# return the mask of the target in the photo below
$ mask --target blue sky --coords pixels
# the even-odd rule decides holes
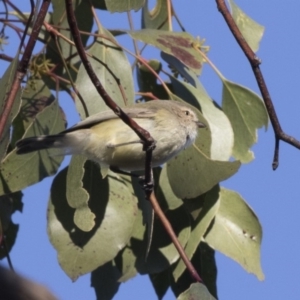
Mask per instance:
[[[271,126],[268,131],[260,130],[258,143],[253,148],[256,159],[249,164],[243,165],[240,171],[232,178],[221,184],[226,187],[239,192],[258,215],[263,228],[262,257],[262,266],[266,279],[261,283],[256,277],[246,272],[235,262],[221,254],[216,254],[218,269],[218,293],[220,299],[258,299],[300,299],[300,286],[298,282],[300,275],[300,244],[298,240],[300,201],[298,189],[300,176],[300,151],[281,142],[280,153],[280,164],[278,170],[274,172],[271,167],[273,155],[274,135]],[[300,139],[299,124],[300,101],[298,96],[300,61],[300,37],[297,32],[300,27],[300,2],[291,0],[283,1],[275,0],[271,2],[256,0],[235,0],[237,4],[250,16],[265,27],[265,33],[257,54],[262,60],[261,67],[283,129],[288,133]],[[25,275],[46,285],[62,300],[95,299],[94,291],[90,286],[90,275],[85,275],[73,284],[58,265],[55,251],[48,240],[46,229],[46,210],[52,178],[47,178],[42,182],[25,190],[23,214],[17,213],[13,220],[21,225],[16,244],[11,253],[11,258],[16,269]],[[187,31],[206,40],[206,44],[211,47],[209,57],[227,79],[243,84],[258,93],[258,88],[248,62],[234,40],[216,6],[215,1],[184,1],[174,0],[175,8]],[[114,299],[157,299],[147,276],[139,276],[120,286],[119,292]],[[220,102],[221,94],[221,83],[209,66],[205,66],[200,79],[213,99]],[[61,103],[68,115],[70,126],[78,120],[71,99],[61,97]],[[109,24],[121,28],[125,19],[114,13],[112,21],[100,14],[100,18],[105,26],[112,28]],[[16,47],[15,40],[11,38],[9,48],[15,51]],[[169,292],[164,299],[174,299],[173,293]],[[135,23],[139,25],[139,18]]]

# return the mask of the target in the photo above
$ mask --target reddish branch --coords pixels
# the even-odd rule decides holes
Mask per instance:
[[[199,282],[203,282],[201,278],[192,264],[188,258],[175,233],[169,221],[168,220],[160,207],[153,191],[149,196],[149,199],[153,208],[153,209],[160,219],[169,235],[173,243],[185,264],[192,277],[193,277],[195,281]]]
[[[243,51],[245,55],[248,59],[253,71],[255,77],[263,98],[274,131],[275,137],[275,143],[274,156],[272,166],[274,171],[278,167],[279,163],[279,145],[281,140],[299,149],[300,149],[300,141],[291,136],[286,134],[282,129],[278,118],[270,95],[262,73],[259,66],[261,62],[256,55],[252,50],[248,44],[237,26],[228,9],[225,3],[225,0],[216,0],[217,5],[218,9],[223,16],[230,30]]]
[[[42,25],[49,7],[51,0],[43,0],[42,4],[35,23],[33,27],[32,32],[29,38],[28,43],[24,51],[24,53],[18,66],[17,71],[14,77],[10,92],[8,93],[7,97],[4,102],[3,112],[0,119],[0,140],[4,133],[5,125],[7,122],[18,90],[25,75],[28,68],[29,62],[39,34]],[[26,30],[24,33],[24,39],[26,34]]]

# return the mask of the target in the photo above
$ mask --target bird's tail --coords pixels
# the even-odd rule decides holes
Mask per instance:
[[[19,154],[24,154],[40,150],[51,148],[63,148],[64,146],[64,141],[67,135],[63,134],[58,134],[56,135],[43,136],[35,137],[31,137],[20,140],[16,142],[16,149],[17,147],[16,153]]]

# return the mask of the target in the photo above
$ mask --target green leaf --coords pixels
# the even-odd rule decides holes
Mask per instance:
[[[23,194],[22,192],[18,192],[14,193],[0,196],[0,242],[2,246],[2,239],[5,238],[5,243],[6,249],[0,246],[0,259],[6,258],[8,253],[10,252],[15,242],[18,233],[19,225],[14,223],[12,220],[12,216],[17,210],[22,212],[23,206],[22,200]]]
[[[169,273],[169,269],[167,269],[164,271],[159,273],[153,274],[149,274],[149,277],[154,289],[157,296],[159,300],[163,299],[164,296],[170,286]]]
[[[145,0],[121,0],[123,1],[117,0],[105,0],[106,5],[107,9],[108,10],[113,13],[114,12],[126,12],[132,10],[137,11],[145,5]]]
[[[260,264],[260,248],[262,237],[262,229],[258,219],[253,211],[241,197],[238,193],[223,188],[221,191],[221,203],[212,225],[205,236],[205,240],[212,248],[217,250],[228,256],[239,263],[245,270],[256,275],[262,281],[264,277]]]
[[[167,99],[169,98],[165,88],[162,84],[159,84],[157,78],[145,65],[141,64],[137,66],[137,80],[139,88],[139,91],[145,93],[151,93],[156,97],[159,99]],[[148,65],[158,74],[159,74],[162,68],[162,65],[160,61],[153,59],[152,59],[148,61]],[[142,97],[147,100],[151,100],[152,98],[145,96]],[[169,82],[165,84],[169,87]]]
[[[222,94],[223,103],[222,107],[229,119],[233,128],[234,134],[234,139],[233,156],[237,159],[244,163],[250,162],[254,157],[254,153],[248,149],[257,141],[257,129],[263,127],[267,128],[268,122],[268,115],[264,104],[259,96],[250,90],[242,86],[224,79],[223,80],[223,96]]]
[[[93,176],[93,181],[98,184],[93,185],[93,191],[90,193],[89,206],[91,210],[95,215],[95,225],[91,231],[85,232],[79,229],[75,224],[73,218],[75,210],[68,205],[66,197],[66,185],[67,169],[63,169],[55,178],[52,186],[48,209],[48,232],[50,240],[52,244],[58,252],[58,259],[61,266],[66,273],[71,279],[75,280],[80,276],[90,272],[112,260],[117,254],[126,244],[129,240],[131,236],[137,212],[137,201],[122,180],[111,173],[104,179],[101,178],[100,171],[98,168],[98,178],[96,178],[96,172]],[[90,183],[89,176],[90,172],[86,172],[83,179],[84,187],[87,191]],[[94,164],[91,161],[86,163]]]
[[[209,292],[203,283],[194,283],[192,284],[191,284],[190,288],[181,294],[177,299],[178,300],[216,300]]]
[[[131,249],[127,246],[121,251],[118,254],[114,261],[121,275],[119,276],[118,281],[119,282],[125,282],[133,277],[135,277],[137,273],[137,270],[135,266],[136,260],[136,258]]]
[[[189,200],[192,202],[203,201],[203,205],[200,214],[192,224],[192,231],[189,239],[185,248],[186,255],[190,260],[193,256],[202,239],[203,235],[204,235],[216,214],[218,210],[220,205],[219,192],[219,186],[216,186],[211,190],[204,195],[201,199],[195,199]],[[175,282],[182,275],[186,268],[186,267],[183,261],[180,259],[173,271],[173,275]]]
[[[91,273],[91,286],[94,287],[96,293],[97,299],[112,299],[113,297],[117,292],[119,288],[120,284],[121,283],[117,281],[120,276],[120,272],[116,266],[110,261],[103,265],[98,268]]]
[[[217,298],[217,271],[215,257],[215,251],[211,248],[205,243],[201,242],[198,246],[195,252],[190,260],[192,264],[203,281],[204,284],[210,293],[212,295]],[[189,288],[193,280],[189,271],[186,268],[184,272],[175,282],[174,277],[171,283],[171,287],[174,295],[178,296]]]
[[[5,158],[0,168],[1,179],[0,184],[0,195],[18,191],[28,186],[38,182],[48,176],[55,174],[63,158],[62,156],[51,156],[51,150],[44,150],[17,156],[15,148]],[[56,133],[64,130],[65,124],[63,116],[57,102],[55,101],[45,108],[42,112],[38,113],[32,123],[28,127],[25,133],[24,138],[46,134],[47,135]]]
[[[62,59],[60,54],[60,50],[64,59],[67,59],[67,63],[69,66],[69,68],[74,81],[77,74],[73,69],[76,64],[77,66],[81,63],[80,59],[78,55],[73,55],[77,53],[77,48],[68,41],[61,38],[57,40],[60,48],[58,51],[55,39],[50,39],[50,41],[47,45],[46,52],[46,57],[52,62],[50,63],[58,64],[58,69],[57,67],[54,74],[62,76],[69,80],[68,76],[65,71],[62,63]],[[88,1],[80,0],[73,0],[73,6],[75,15],[79,30],[87,32],[91,32],[93,24],[93,17],[90,4]],[[64,1],[57,0],[53,0],[52,3],[53,9],[52,20],[52,24],[60,27],[59,31],[63,36],[69,40],[72,40],[72,35],[69,29],[69,24],[67,19],[65,3]],[[89,38],[89,35],[81,35],[80,37],[84,46],[85,46]],[[66,28],[67,30],[62,29]]]
[[[30,77],[27,82],[26,86],[22,92],[22,98],[21,105],[19,113],[15,119],[13,123],[13,131],[12,135],[11,144],[14,145],[17,140],[21,139],[24,134],[25,130],[31,125],[35,118],[37,114],[41,112],[44,108],[48,106],[54,102],[55,98],[50,91],[43,80],[36,78]],[[64,118],[64,114],[61,110],[62,118]]]
[[[76,155],[72,157],[71,161],[68,168],[67,179],[67,187],[66,196],[68,203],[72,208],[76,209],[74,215],[74,223],[80,230],[85,231],[90,231],[95,225],[95,214],[92,213],[88,205],[88,202],[90,197],[90,193],[98,191],[93,189],[94,185],[98,185],[99,167],[92,163],[88,163],[90,173],[88,174],[90,183],[89,186],[89,191],[83,188],[83,184],[82,180],[84,175],[87,170],[85,170],[84,166],[87,159],[85,157]]]
[[[209,126],[211,136],[210,155],[210,159],[216,160],[227,161],[231,157],[234,141],[234,136],[232,127],[227,117],[222,110],[215,106],[202,85],[195,75],[195,81],[197,85],[197,88],[193,87],[192,85],[185,82],[179,80],[172,76],[170,76],[171,81],[175,94],[189,103],[199,107],[200,103],[201,110]],[[192,77],[193,73],[188,70],[185,70],[186,73],[189,72]],[[209,141],[206,140],[201,143],[206,143]],[[201,135],[202,131],[198,134]]]
[[[132,38],[154,46],[167,53],[174,56],[187,66],[193,70],[197,74],[199,74],[202,67],[203,61],[202,57],[194,47],[194,44],[198,44],[200,42],[189,34],[185,32],[173,32],[151,29],[145,29],[137,31],[126,31]]]
[[[104,28],[99,28],[99,33],[107,37],[108,39],[98,37],[89,49],[88,53],[92,56],[89,60],[97,76],[103,85],[106,91],[119,106],[123,107],[134,102],[134,88],[131,67],[127,58],[121,48],[117,47],[115,43],[110,41],[116,41],[112,34]],[[105,103],[101,98],[86,72],[85,68],[82,64],[79,69],[77,78],[76,85],[83,98],[89,115],[108,109]],[[77,109],[80,114],[82,119],[86,118],[85,109],[77,96],[76,101],[76,105]],[[116,78],[111,75],[115,74],[122,87],[122,91]],[[125,100],[123,99],[122,92],[125,94]]]
[[[212,295],[216,298],[218,298],[217,295],[217,268],[215,256],[215,251],[205,243],[201,242],[198,248],[199,253],[200,251],[200,257],[199,255],[198,257],[196,252],[192,260],[192,263],[195,264],[194,261],[197,260],[200,265],[200,273],[201,277],[203,280],[205,285],[211,294]]]
[[[172,210],[177,208],[181,206],[183,203],[183,201],[175,195],[170,185],[169,180],[167,174],[167,170],[166,165],[164,165],[160,172],[159,179],[157,187],[156,194],[157,200],[158,198],[160,202],[160,206],[164,209],[164,208]]]
[[[140,209],[129,246],[132,250],[132,254],[136,257],[136,261],[135,265],[139,273],[144,274],[152,274],[162,272],[179,259],[179,255],[176,249],[158,218],[155,218],[154,223],[153,237],[149,254],[146,261],[145,258],[148,242],[146,227],[143,222],[142,212]],[[190,220],[183,207],[179,207],[179,208],[165,212],[166,217],[174,227],[175,232],[181,245],[184,247],[188,240],[190,235]]]
[[[150,2],[147,0],[142,10],[142,28],[145,29],[153,29],[168,30],[168,9],[167,0],[157,0],[153,9],[149,10],[148,4]]]
[[[258,51],[259,47],[259,44],[264,32],[264,26],[263,26],[256,22],[247,15],[237,6],[233,0],[229,0],[229,3],[231,7],[232,11],[232,16],[243,36],[251,48],[254,52]]]
[[[195,198],[210,190],[213,186],[235,174],[238,170],[240,166],[240,161],[229,162],[212,160],[203,153],[200,148],[197,147],[197,140],[195,144],[182,152],[176,157],[167,163],[167,171],[170,184],[174,193],[178,198],[185,199]]]
[[[38,38],[43,40],[45,42],[49,37],[50,36],[49,33],[43,25],[39,33]],[[22,12],[27,19],[22,17],[23,16],[18,13],[13,11],[9,13],[11,14],[18,18],[19,20],[27,22],[30,15],[30,13]],[[52,12],[47,12],[44,21],[50,24],[52,23]],[[28,30],[28,34],[29,36],[32,32],[32,25],[35,23],[31,22],[29,25]]]
[[[11,92],[13,82],[18,65],[18,54],[11,63],[0,80],[0,92],[1,90],[0,99],[0,118],[3,118],[4,112],[7,108],[5,107],[8,94]],[[9,142],[10,134],[10,128],[13,120],[18,113],[21,101],[21,90],[19,86],[17,91],[15,99],[3,130],[2,136],[0,138],[0,162],[1,162],[6,153]]]

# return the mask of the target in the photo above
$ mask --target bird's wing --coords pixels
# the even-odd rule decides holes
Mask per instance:
[[[118,117],[112,110],[108,110],[106,111],[100,112],[87,118],[66,130],[61,133],[66,133],[74,131],[81,129],[86,129],[105,121],[113,119],[117,119]],[[129,117],[134,118],[154,118],[157,109],[152,107],[145,107],[145,105],[144,105],[139,106],[138,103],[136,106],[123,108],[123,110]]]

